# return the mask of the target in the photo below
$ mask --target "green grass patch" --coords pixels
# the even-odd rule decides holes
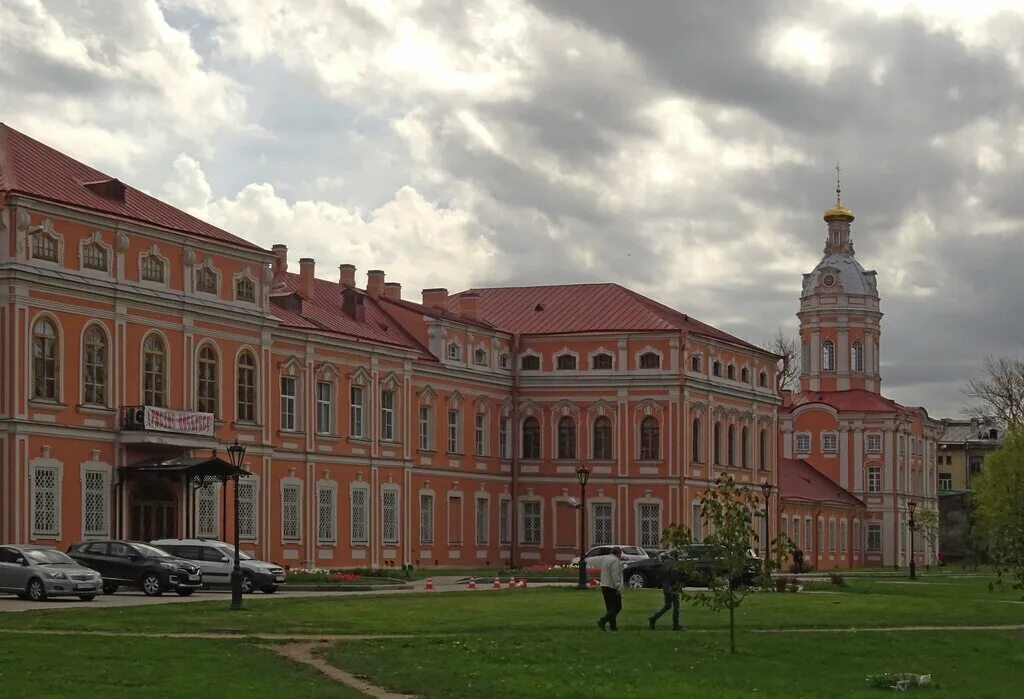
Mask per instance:
[[[603,634],[595,628],[573,632],[519,633],[508,636],[461,635],[456,638],[389,639],[385,641],[335,644],[325,651],[328,661],[341,668],[362,673],[381,686],[430,698],[473,699],[480,697],[581,697],[620,699],[628,696],[697,697],[881,697],[893,692],[867,687],[866,676],[886,672],[932,674],[934,687],[914,691],[924,697],[1007,697],[1024,681],[1024,641],[1017,632],[958,632],[748,634],[739,638],[739,654],[729,655],[727,634],[635,630]]]
[[[147,638],[112,638],[10,635],[1,635],[0,640],[0,694],[6,697],[106,697],[151,696],[162,697],[286,697],[355,699],[364,695],[334,681],[312,669],[279,657],[272,652],[245,642]]]

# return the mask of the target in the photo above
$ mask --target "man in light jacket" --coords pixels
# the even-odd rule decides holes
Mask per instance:
[[[600,581],[601,589],[606,609],[606,614],[598,620],[597,625],[604,632],[608,627],[613,631],[617,631],[616,617],[622,609],[623,569],[621,558],[622,554],[620,546],[612,547],[611,554],[602,558],[600,567],[601,573]]]

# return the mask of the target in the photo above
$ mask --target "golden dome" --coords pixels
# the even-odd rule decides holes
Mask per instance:
[[[849,209],[843,206],[837,198],[836,205],[824,212],[824,220],[827,222],[836,219],[842,219],[850,221],[854,220],[854,213]]]

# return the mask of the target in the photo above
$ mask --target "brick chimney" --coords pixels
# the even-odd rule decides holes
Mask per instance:
[[[378,299],[382,294],[383,289],[385,285],[385,272],[382,270],[369,270],[367,273],[367,282],[366,291],[367,295],[374,299]]]
[[[347,287],[355,287],[355,277],[356,267],[351,264],[341,264],[339,267],[339,281],[342,286]]]
[[[300,294],[307,299],[312,299],[314,295],[314,283],[315,261],[313,258],[301,258],[299,262],[300,266]]]
[[[272,251],[276,257],[273,268],[274,274],[282,273],[287,271],[288,263],[288,249],[286,244],[274,244],[272,247]]]
[[[422,290],[422,305],[431,308],[445,310],[447,302],[448,292],[447,288],[431,288]]]
[[[395,282],[386,282],[383,289],[382,296],[387,299],[396,300],[401,300],[401,291],[402,287],[401,283]]]
[[[462,315],[475,320],[479,318],[479,296],[476,292],[466,291],[459,297],[460,311]]]

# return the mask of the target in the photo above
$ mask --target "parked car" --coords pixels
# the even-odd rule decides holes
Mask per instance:
[[[201,568],[204,585],[230,585],[230,575],[233,569],[234,553],[234,546],[222,541],[203,539],[166,539],[150,542],[155,546],[177,557],[195,562]],[[240,549],[239,554],[239,565],[243,574],[242,588],[244,593],[251,593],[258,589],[267,594],[275,593],[286,581],[285,570],[276,564],[258,560]]]
[[[678,564],[680,552],[676,550],[670,550],[657,557],[644,560],[627,562],[623,571],[626,584],[631,588],[660,587],[663,578],[671,566]],[[724,574],[727,570],[722,555],[710,546],[696,544],[688,547],[685,554],[688,561],[688,571],[684,570],[683,583],[688,586],[706,586],[712,576]],[[752,585],[761,574],[763,564],[753,551],[749,551],[743,570],[733,584]]]
[[[138,586],[148,596],[159,596],[165,591],[172,591],[182,596],[190,595],[202,586],[202,575],[199,567],[193,562],[174,557],[160,549],[142,542],[116,540],[78,542],[69,548],[68,555],[80,563],[97,571],[103,576],[103,593],[112,595],[122,586]]]
[[[15,593],[19,598],[41,601],[49,597],[66,596],[77,596],[84,601],[92,601],[102,590],[103,582],[99,573],[81,565],[65,554],[53,548],[36,546],[2,545],[0,549],[0,592]]]
[[[648,552],[641,547],[628,545],[618,545],[622,551],[622,557],[624,562],[645,560],[649,558]],[[604,556],[610,555],[613,545],[594,546],[586,552],[587,567],[598,567],[601,562],[594,560]],[[578,556],[571,559],[571,566],[578,566],[580,558]]]

